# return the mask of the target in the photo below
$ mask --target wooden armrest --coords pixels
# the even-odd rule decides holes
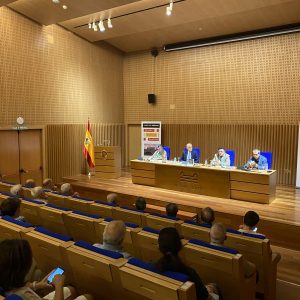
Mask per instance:
[[[272,253],[272,263],[273,267],[275,265],[277,265],[281,258],[281,254],[279,253]]]

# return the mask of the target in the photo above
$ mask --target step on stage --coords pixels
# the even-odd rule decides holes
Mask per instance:
[[[121,177],[117,179],[101,179],[94,176],[80,175],[65,177],[63,181],[72,183],[75,190],[79,192],[81,196],[97,200],[106,200],[106,195],[110,192],[118,193],[120,205],[132,207],[137,196],[142,196],[147,199],[147,204],[163,207],[170,202],[176,203],[182,211],[197,213],[204,207],[209,206],[215,210],[216,222],[221,222],[228,228],[237,228],[242,222],[243,216],[247,210],[254,210],[259,213],[261,219],[258,228],[259,232],[265,234],[271,240],[272,250],[281,253],[282,258],[278,266],[278,278],[287,281],[295,283],[300,285],[300,190],[289,186],[277,186],[275,197],[271,204],[262,204],[194,194],[135,184],[133,184],[130,172],[123,171]]]

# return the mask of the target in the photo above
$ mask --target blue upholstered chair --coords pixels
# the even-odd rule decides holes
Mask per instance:
[[[197,152],[199,163],[200,161],[200,156],[201,152],[200,148],[193,148],[194,151],[195,149],[196,154]]]
[[[226,153],[230,155],[230,166],[234,166],[235,164],[235,151],[233,150],[226,150]]]
[[[272,156],[272,152],[260,152],[261,155],[265,157],[266,157],[268,164],[268,169],[272,169],[272,159],[273,161]]]
[[[14,295],[10,295],[6,297],[5,296],[5,300],[22,300],[22,298],[20,296],[16,295],[12,294]]]
[[[170,147],[169,146],[165,146],[163,147],[167,154],[167,160],[171,159],[170,158]]]

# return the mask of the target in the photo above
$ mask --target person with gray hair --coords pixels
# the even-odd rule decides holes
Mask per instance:
[[[46,204],[48,203],[47,198],[46,200],[47,196],[44,191],[42,187],[38,186],[31,189],[31,195],[33,200],[40,201]]]
[[[244,166],[245,169],[251,170],[253,169],[264,170],[268,169],[268,165],[267,158],[261,155],[259,149],[255,148],[252,152],[252,157],[250,157],[250,158]]]
[[[97,243],[93,246],[103,249],[117,252],[123,255],[125,259],[130,259],[131,255],[123,250],[123,246],[122,246],[126,231],[126,227],[123,221],[117,220],[108,223],[105,228],[103,234],[103,244],[99,244]]]
[[[109,193],[107,196],[107,203],[109,204],[113,204],[118,205],[118,195],[115,193]]]
[[[43,184],[42,186],[44,190],[53,191],[58,191],[58,187],[54,184],[52,179],[50,178],[46,178],[45,180],[44,178]]]
[[[224,247],[224,243],[227,238],[226,234],[226,230],[223,224],[221,223],[216,223],[212,225],[210,232],[210,244],[215,246]],[[244,273],[244,278],[249,278],[253,276],[256,271],[256,265],[242,257],[242,261]]]
[[[13,186],[12,186],[10,190],[10,194],[16,197],[20,197],[21,196],[22,186],[21,184],[17,184]]]
[[[156,161],[160,160],[164,161],[167,160],[167,153],[164,149],[162,145],[161,144],[157,146],[156,150],[153,154],[149,159],[151,161]]]
[[[61,185],[60,194],[61,194],[65,196],[69,196],[73,197],[77,196],[78,198],[79,194],[78,192],[74,192],[72,187],[70,183],[65,183]]]

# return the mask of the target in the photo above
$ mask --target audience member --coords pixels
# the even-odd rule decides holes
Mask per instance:
[[[94,244],[94,246],[102,249],[109,250],[117,252],[121,254],[127,259],[131,257],[131,255],[123,250],[123,246],[122,246],[126,231],[126,229],[125,225],[123,221],[116,220],[108,223],[105,228],[103,234],[103,244],[97,244],[99,243]]]
[[[65,196],[78,197],[79,197],[79,193],[78,192],[74,192],[72,187],[70,183],[65,183],[61,185],[61,191],[60,193]]]
[[[21,196],[22,186],[21,184],[17,184],[13,186],[12,186],[10,190],[10,194],[14,196],[19,197]]]
[[[216,223],[212,225],[210,232],[210,243],[217,246],[224,247],[224,243],[227,238],[226,234],[226,230],[223,224],[219,223]],[[252,263],[247,260],[243,257],[242,260],[245,278],[249,278],[253,276],[254,273],[255,275],[256,270],[256,266]]]
[[[166,215],[169,217],[174,217],[174,219],[177,215],[178,211],[178,207],[177,205],[173,203],[170,203],[166,205]]]
[[[58,187],[54,184],[52,179],[48,178],[46,178],[45,180],[44,178],[43,184],[42,186],[44,190],[53,191],[58,191]]]
[[[25,282],[25,278],[32,264],[32,250],[27,240],[17,240],[4,240],[0,242],[0,285],[6,295],[14,294],[19,296],[25,300],[30,300],[53,299],[53,300],[74,299],[76,295],[76,290],[72,287],[64,287],[64,275],[56,275],[53,280],[52,285],[48,284],[47,280],[47,276],[39,282],[27,283]],[[39,291],[54,287],[54,291],[42,298],[38,295]],[[85,296],[80,296],[75,299],[81,300],[92,299],[90,295]]]
[[[22,216],[20,216],[20,207],[21,201],[19,198],[13,197],[9,197],[11,198],[7,198],[1,203],[0,208],[1,216],[9,216],[19,221],[25,221],[25,218]]]
[[[244,224],[240,225],[239,230],[241,232],[249,233],[254,234],[258,234],[257,231],[257,225],[259,222],[259,216],[256,212],[252,211],[249,211],[245,214],[244,219]]]
[[[23,185],[27,188],[32,188],[36,187],[36,184],[34,179],[28,179],[25,181],[25,185]]]
[[[47,198],[47,196],[44,191],[42,187],[38,186],[33,188],[32,187],[31,193],[33,200],[44,202],[46,204],[48,203]]]
[[[107,196],[107,203],[109,204],[113,204],[118,205],[118,195],[115,193],[109,193]]]
[[[161,272],[168,271],[179,272],[185,274],[189,276],[189,280],[195,283],[196,290],[197,300],[203,300],[212,299],[207,289],[211,290],[214,288],[212,286],[206,287],[203,283],[196,271],[190,267],[185,265],[182,261],[178,255],[182,247],[181,239],[178,232],[175,228],[171,227],[167,227],[160,230],[158,239],[159,249],[163,256],[155,263],[155,267]],[[216,291],[213,292],[216,293]]]
[[[215,219],[213,208],[212,210],[210,207],[206,207],[202,209],[201,208],[200,219],[201,223],[212,225]]]
[[[140,211],[144,211],[146,208],[146,200],[142,197],[138,197],[136,200],[135,204],[135,208]]]

